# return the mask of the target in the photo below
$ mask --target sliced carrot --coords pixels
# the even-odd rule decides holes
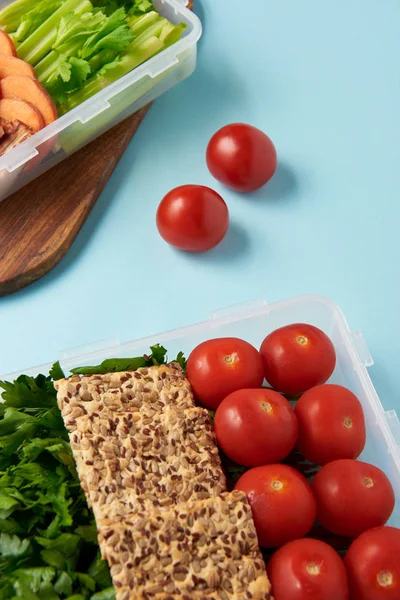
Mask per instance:
[[[51,97],[42,85],[36,80],[26,76],[20,75],[12,75],[0,80],[0,98],[12,98],[24,100],[29,102],[39,110],[43,117],[46,126],[58,118],[56,106]]]
[[[10,122],[19,121],[31,129],[36,132],[44,127],[44,120],[38,109],[28,102],[17,99],[0,99],[0,117]]]
[[[24,61],[18,58],[4,54],[0,54],[0,79],[4,78],[11,75],[24,75],[35,79],[35,72],[32,66]]]
[[[8,34],[1,30],[0,31],[0,53],[4,54],[8,56],[17,57],[17,54],[16,49],[14,43]]]

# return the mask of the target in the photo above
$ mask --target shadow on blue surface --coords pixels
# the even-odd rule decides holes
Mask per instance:
[[[256,192],[247,195],[248,199],[287,202],[297,201],[299,197],[299,182],[295,172],[290,166],[284,162],[278,162],[278,166],[274,176],[268,183],[268,184]]]
[[[194,263],[201,263],[215,265],[225,265],[243,259],[243,257],[249,250],[251,239],[247,231],[239,224],[231,220],[228,231],[223,241],[215,248],[207,252],[199,253],[180,253],[185,257]]]

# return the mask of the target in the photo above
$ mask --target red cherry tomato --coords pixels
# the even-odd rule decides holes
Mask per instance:
[[[238,481],[235,488],[245,492],[251,506],[260,546],[270,548],[282,545],[294,539],[303,537],[309,532],[313,525],[316,517],[316,502],[310,486],[305,478],[297,470],[282,464],[274,464],[253,468],[243,474]]]
[[[171,245],[179,249],[192,252],[200,252],[210,250],[219,244],[225,236],[229,226],[229,215],[227,206],[223,198],[212,189],[198,185],[185,185],[174,189],[167,194],[161,202],[158,208],[156,220],[157,227],[162,238]]]
[[[371,528],[384,525],[390,517],[395,505],[395,496],[391,483],[385,474],[379,468],[364,462],[348,459],[344,459],[328,463],[318,472],[313,481],[312,486],[318,505],[318,521],[328,530],[338,535],[349,537],[354,537]]]
[[[346,570],[341,558],[328,544],[314,539],[309,538],[292,541],[280,548],[273,556],[268,565],[268,573],[272,586],[272,593],[276,600],[348,600],[349,594]]]
[[[338,459],[350,458],[355,459],[361,454],[366,442],[366,431],[363,411],[360,401],[352,392],[342,386],[326,384],[311,389],[303,394],[296,404],[295,411],[299,424],[299,435],[296,446],[306,459],[318,465],[323,465]]]
[[[193,350],[188,359],[186,369],[187,375],[197,399],[208,408],[216,409],[223,399],[231,393],[242,388],[260,388],[264,379],[262,359],[256,348],[247,342],[237,338],[217,338],[202,343]]]
[[[270,385],[279,392],[296,395],[302,393],[315,386],[326,382],[332,374],[335,367],[336,357],[334,346],[326,334],[314,326],[305,324],[293,324],[281,328],[274,331],[265,338],[261,346],[260,352],[264,360],[265,376]]]
[[[297,437],[297,421],[290,403],[279,393],[266,389],[247,389],[234,392],[225,398],[217,409],[214,422],[215,430],[219,446],[230,459],[239,464],[250,467],[282,461],[292,450]]]
[[[264,186],[273,176],[277,167],[277,156],[275,148],[269,137],[260,130],[247,124],[235,123],[224,127],[214,134],[208,145],[206,157],[208,167],[212,175],[224,185],[238,192],[252,192]]]
[[[400,530],[392,527],[378,527],[361,534],[351,545],[345,557],[345,563],[348,575],[351,596],[351,600],[399,600],[400,596]]]

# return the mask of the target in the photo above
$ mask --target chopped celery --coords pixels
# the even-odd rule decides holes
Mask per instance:
[[[128,17],[127,21],[130,28],[132,32],[136,35],[140,35],[144,31],[151,25],[160,18],[159,14],[155,11],[152,11],[144,15],[132,17]]]
[[[101,73],[90,79],[82,89],[70,95],[66,103],[61,106],[61,114],[68,112],[89,98],[129,72],[153,56],[163,48],[162,42],[156,37],[151,37],[142,44],[141,48],[126,55],[118,62],[114,63],[102,75]]]
[[[61,115],[75,107],[173,43],[180,39],[185,25],[175,25],[159,15],[155,9],[152,0],[17,0],[0,10],[0,28],[9,32],[16,46],[19,57],[34,66],[38,80],[44,85],[52,96]]]
[[[62,4],[60,8],[56,11],[18,47],[18,56],[23,60],[35,66],[51,49],[57,37],[57,29],[63,16],[72,11],[76,14],[83,14],[90,11],[92,6],[89,0],[68,0]]]

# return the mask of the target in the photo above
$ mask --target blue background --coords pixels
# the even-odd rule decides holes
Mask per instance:
[[[353,329],[362,329],[375,363],[370,372],[386,409],[400,408],[398,373],[400,349],[399,321],[400,121],[400,7],[397,0],[278,1],[274,0],[197,0],[197,11],[204,25],[196,74],[155,102],[65,260],[41,281],[16,294],[0,300],[0,372],[22,369],[55,359],[59,350],[110,337],[128,340],[205,319],[208,311],[261,296],[271,301],[309,292],[329,296],[340,305]],[[230,207],[232,224],[226,240],[213,252],[195,256],[178,253],[163,242],[155,227],[155,211],[160,200],[172,187],[185,183],[208,184],[223,194]],[[209,138],[220,126],[233,121],[246,121],[265,130],[276,144],[280,162],[276,176],[264,190],[251,196],[241,196],[223,189],[208,173],[203,155]]]

